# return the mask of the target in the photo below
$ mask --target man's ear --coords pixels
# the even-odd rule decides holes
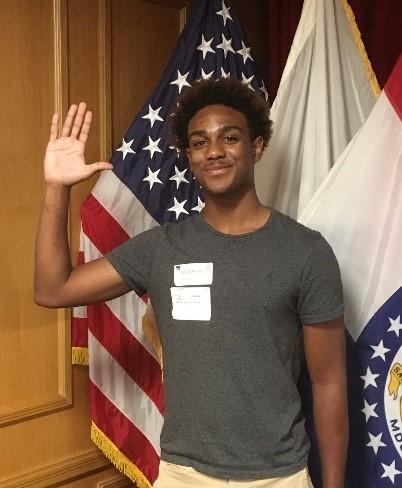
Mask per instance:
[[[258,162],[260,159],[262,155],[264,147],[264,142],[262,136],[259,136],[253,141],[254,155],[255,162]]]

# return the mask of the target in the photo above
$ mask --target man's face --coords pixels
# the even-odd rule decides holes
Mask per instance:
[[[206,193],[220,195],[229,194],[237,190],[254,186],[254,163],[261,157],[263,142],[261,136],[251,141],[247,120],[243,114],[232,108],[222,105],[209,105],[200,110],[193,116],[188,125],[189,147],[186,151],[193,173]]]

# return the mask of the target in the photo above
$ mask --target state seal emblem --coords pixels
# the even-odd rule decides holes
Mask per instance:
[[[350,424],[351,435],[361,436],[359,441],[361,448],[362,462],[358,475],[355,470],[355,476],[359,481],[356,486],[381,488],[402,487],[402,319],[402,287],[376,312],[357,340],[354,348],[358,358],[362,391],[362,404],[359,410],[364,419],[363,427],[359,433],[352,432],[355,426]]]

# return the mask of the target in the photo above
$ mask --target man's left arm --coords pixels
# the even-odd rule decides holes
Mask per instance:
[[[348,440],[347,384],[346,375],[346,355],[345,332],[343,316],[327,322],[303,326],[305,355],[312,385],[314,421],[321,461],[323,485],[324,488],[344,488],[344,480]]]

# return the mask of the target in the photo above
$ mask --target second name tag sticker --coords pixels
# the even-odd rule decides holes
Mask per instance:
[[[187,264],[174,265],[174,284],[177,286],[200,285],[208,285],[212,284],[213,278],[213,263],[187,263]]]
[[[207,321],[211,320],[211,304],[210,287],[196,287],[171,287],[172,307],[172,317],[177,320],[184,320]]]

